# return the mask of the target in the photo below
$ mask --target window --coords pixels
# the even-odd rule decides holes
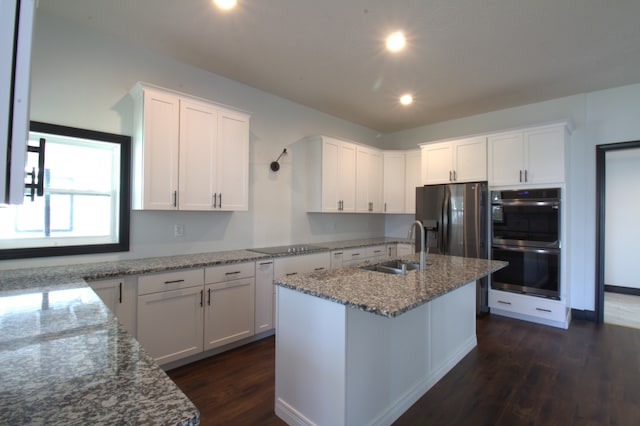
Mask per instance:
[[[31,121],[30,141],[45,139],[44,194],[31,200],[27,196],[23,205],[0,208],[0,259],[129,251],[130,173],[130,137]],[[27,170],[38,167],[37,156],[29,152]]]

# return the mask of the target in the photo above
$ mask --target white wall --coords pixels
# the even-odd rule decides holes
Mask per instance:
[[[133,105],[127,91],[139,80],[213,100],[251,113],[250,156],[250,210],[246,212],[131,212],[131,251],[127,253],[0,262],[0,270],[35,265],[84,262],[246,248],[302,242],[316,242],[380,236],[384,234],[384,218],[380,215],[336,215],[306,214],[304,205],[292,203],[292,194],[297,184],[292,177],[292,165],[298,153],[295,142],[309,135],[326,134],[374,145],[380,143],[376,132],[188,65],[177,60],[135,47],[116,39],[89,32],[52,17],[39,13],[34,37],[31,116],[33,120],[128,135],[132,134]],[[281,159],[281,170],[277,173],[270,172],[269,165],[282,151],[286,147],[289,153]],[[172,226],[179,223],[185,225],[185,237],[174,238]]]
[[[610,285],[636,288],[640,288],[640,265],[638,258],[640,247],[640,149],[629,149],[631,150],[610,151],[606,153],[606,185],[605,240],[605,284]]]
[[[568,217],[567,223],[569,239],[564,244],[564,252],[568,259],[567,279],[569,284],[570,304],[574,309],[595,310],[595,146],[601,144],[640,140],[640,84],[632,85],[547,101],[435,124],[386,135],[382,138],[386,149],[401,149],[414,148],[418,143],[534,125],[567,119],[573,123],[574,129],[570,139],[567,180],[567,192],[564,204]],[[411,218],[387,218],[387,227],[399,230],[409,226]]]

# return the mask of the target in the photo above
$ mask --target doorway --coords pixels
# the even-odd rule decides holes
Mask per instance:
[[[640,200],[626,193],[623,186],[637,187],[637,178],[625,179],[624,173],[631,172],[635,177],[640,171],[640,141],[595,146],[596,148],[596,198],[597,202],[596,217],[596,317],[598,322],[607,322],[640,328],[640,284],[637,280],[637,275],[629,272],[630,267],[634,267],[637,261],[633,253],[638,251],[630,250],[629,244],[634,244],[633,233],[640,232],[640,223],[636,222],[638,215],[632,212],[640,209]],[[607,169],[607,164],[614,168]],[[612,204],[617,207],[612,209]]]

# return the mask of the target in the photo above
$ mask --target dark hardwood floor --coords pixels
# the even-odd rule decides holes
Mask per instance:
[[[478,346],[398,420],[394,425],[640,425],[640,330],[605,324],[601,325],[573,320],[569,331],[496,316],[489,316],[477,322]],[[273,413],[274,395],[274,337],[269,338],[168,372],[171,377],[200,410],[202,425],[284,425]]]

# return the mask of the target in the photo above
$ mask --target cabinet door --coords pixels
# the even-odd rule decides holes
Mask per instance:
[[[136,337],[136,326],[137,286],[135,277],[122,278],[96,281],[88,283],[102,301],[114,314],[120,323],[132,336]]]
[[[356,184],[356,145],[344,142],[339,145],[338,191],[339,197],[341,204],[341,211],[348,212],[355,212]]]
[[[379,213],[383,212],[383,184],[384,180],[383,167],[383,153],[377,150],[373,150],[371,154],[369,172],[369,178],[368,195],[369,203],[371,203],[371,207],[370,211],[374,213]]]
[[[137,339],[148,353],[160,364],[171,362],[203,351],[203,302],[204,292],[202,287],[191,287],[182,289],[138,296],[138,326]]]
[[[340,199],[338,187],[339,185],[339,169],[340,141],[330,138],[324,137],[322,143],[322,186],[321,191],[322,203],[321,210],[325,212],[337,212],[339,209],[339,203]]]
[[[436,184],[449,183],[452,178],[453,168],[452,162],[453,154],[451,142],[443,142],[426,145],[421,147],[422,151],[422,182],[424,185],[431,184]]]
[[[337,250],[332,252],[331,251],[330,265],[330,269],[333,270],[338,269],[343,267],[343,251],[341,250]]]
[[[218,161],[218,208],[227,211],[248,211],[249,171],[249,119],[246,115],[232,111],[220,110],[219,115],[218,151],[217,155]]]
[[[255,333],[257,334],[274,328],[274,286],[273,282],[274,276],[274,268],[273,261],[257,261],[255,269]]]
[[[212,210],[214,206],[213,196],[216,191],[216,171],[218,113],[215,108],[208,104],[187,100],[180,100],[180,107],[179,185],[178,198],[178,210]]]
[[[358,212],[370,212],[369,203],[370,169],[372,166],[372,152],[371,150],[361,146],[357,146],[356,157],[356,199],[355,210]]]
[[[454,142],[453,149],[454,158],[453,179],[456,182],[468,182],[483,181],[487,180],[487,164],[486,137],[477,137],[456,141]]]
[[[405,152],[405,204],[404,213],[411,214],[415,214],[415,206],[416,188],[422,186],[421,181],[421,153],[419,149]]]
[[[179,98],[174,95],[150,89],[144,89],[143,133],[141,141],[137,141],[135,149],[142,158],[142,181],[136,191],[142,191],[142,206],[135,206],[147,210],[177,210],[176,196],[178,188],[179,144]]]
[[[522,132],[515,132],[489,136],[487,140],[489,149],[488,161],[489,175],[489,184],[495,186],[520,184],[523,170],[524,153],[523,146],[523,136]]]
[[[564,126],[557,126],[526,130],[524,133],[524,145],[525,157],[527,161],[524,168],[526,172],[524,181],[531,184],[546,183],[560,183],[564,182],[564,153],[565,133]]]
[[[206,285],[205,290],[206,304],[204,324],[204,350],[211,349],[252,336],[254,332],[254,294],[255,278],[246,278],[222,283]]]
[[[403,213],[405,205],[405,156],[403,152],[399,151],[392,152],[384,152],[384,213]]]

